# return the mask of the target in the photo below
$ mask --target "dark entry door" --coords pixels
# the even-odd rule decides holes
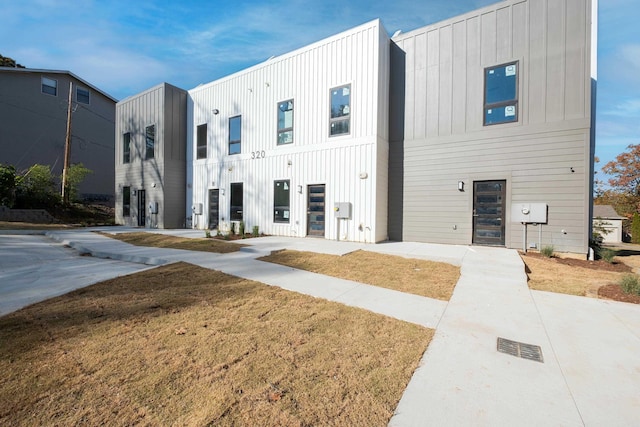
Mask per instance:
[[[307,216],[307,236],[324,237],[325,235],[325,185],[308,185]]]
[[[146,221],[146,190],[137,190],[138,200],[138,226],[145,227]]]
[[[473,231],[473,243],[481,245],[504,246],[505,242],[505,207],[506,181],[502,180],[498,181],[478,181],[474,182]]]
[[[209,189],[209,224],[208,229],[216,229],[219,224],[219,189]]]

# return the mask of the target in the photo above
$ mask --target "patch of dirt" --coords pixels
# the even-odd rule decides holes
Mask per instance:
[[[640,304],[640,296],[636,295],[630,294],[625,293],[619,285],[615,284],[611,284],[603,286],[598,289],[598,297],[600,298],[612,300],[637,304]]]
[[[556,257],[548,258],[536,252],[519,253],[526,261],[526,257],[529,257],[546,260],[560,264],[575,267],[579,267],[602,271],[619,272],[619,273],[632,272],[632,268],[629,266],[623,263],[615,261],[612,264],[602,260],[591,261],[572,258],[564,258]]]

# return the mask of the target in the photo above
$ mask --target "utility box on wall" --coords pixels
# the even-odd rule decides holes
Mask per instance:
[[[548,222],[547,216],[548,206],[546,203],[517,203],[512,205],[511,216],[512,222],[525,223],[535,223],[544,224]]]
[[[196,203],[192,206],[192,210],[195,215],[202,215],[203,208],[202,203]]]
[[[351,217],[351,203],[349,202],[337,202],[334,204],[334,208],[335,218],[348,219],[352,218]]]

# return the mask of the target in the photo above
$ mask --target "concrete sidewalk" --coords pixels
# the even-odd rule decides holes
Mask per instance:
[[[50,231],[49,237],[95,256],[157,265],[169,262],[184,261],[291,290],[363,308],[399,319],[438,329],[403,396],[390,423],[394,426],[456,425],[640,425],[640,307],[630,304],[553,294],[528,290],[523,263],[515,251],[505,249],[409,243],[362,244],[314,239],[266,237],[242,242],[251,246],[233,254],[222,255],[165,249],[135,247],[92,233],[80,231]],[[462,274],[451,299],[448,303],[256,261],[256,257],[284,248],[339,254],[361,249],[404,256],[445,261],[461,266]],[[496,351],[498,337],[541,347],[543,362],[528,360]],[[202,231],[181,230],[163,232],[201,238]]]

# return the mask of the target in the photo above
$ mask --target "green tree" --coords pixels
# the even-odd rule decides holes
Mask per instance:
[[[10,208],[14,206],[15,201],[16,187],[16,171],[14,166],[10,165],[6,165],[0,164],[0,205],[6,206]]]
[[[23,208],[45,208],[53,206],[59,202],[59,197],[55,189],[55,180],[48,165],[43,165],[37,164],[30,167],[24,174],[17,177],[16,182],[16,206]]]
[[[632,243],[640,243],[640,215],[636,212],[633,216],[632,224],[631,228],[632,238]]]
[[[69,200],[73,201],[77,201],[78,189],[79,185],[83,182],[87,175],[88,175],[94,172],[87,168],[81,163],[77,163],[70,166],[68,170],[67,185],[66,191],[69,195]],[[62,175],[61,178],[62,181]]]

